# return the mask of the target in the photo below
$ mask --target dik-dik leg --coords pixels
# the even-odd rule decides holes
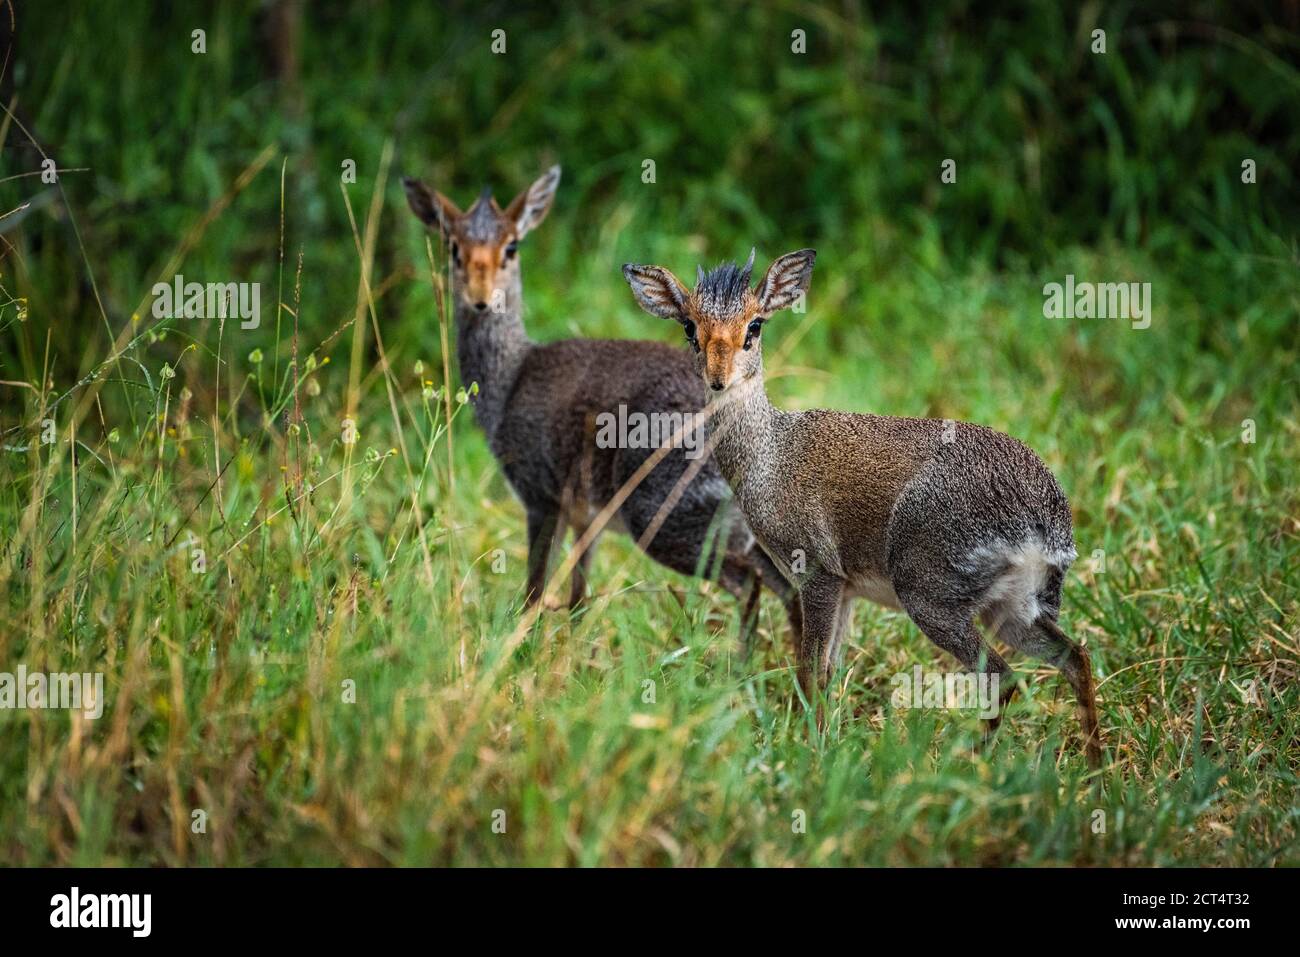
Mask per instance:
[[[758,569],[746,556],[728,555],[723,561],[719,577],[720,584],[738,599],[741,606],[740,632],[742,660],[747,660],[752,652],[753,638],[757,628],[762,576]]]
[[[750,553],[760,573],[763,585],[771,590],[778,596],[786,610],[791,632],[792,649],[797,656],[801,641],[802,618],[798,597],[798,590],[789,582],[771,559],[760,548],[756,547]]]
[[[571,610],[577,607],[586,597],[588,575],[591,559],[595,549],[597,538],[593,538],[587,546],[578,557],[571,573],[568,606]],[[573,529],[574,539],[574,546],[576,549],[586,530],[574,525]]]
[[[1049,615],[1041,615],[1030,625],[1014,619],[997,623],[996,634],[1015,649],[1056,666],[1075,692],[1086,758],[1090,767],[1100,768],[1102,756],[1099,725],[1095,701],[1095,691],[1090,660],[1087,650],[1070,639]]]
[[[842,656],[843,642],[851,627],[852,621],[852,607],[854,599],[846,589],[841,598],[841,603],[837,621],[835,634],[831,646],[827,651],[828,666],[827,675],[834,669]]]
[[[1063,658],[1058,660],[1058,666],[1075,691],[1083,736],[1086,759],[1091,768],[1098,769],[1102,763],[1102,751],[1099,722],[1095,699],[1095,689],[1090,658],[1087,647],[1072,642],[1050,618],[1039,617],[1034,624],[1038,629],[1057,643],[1068,648]]]
[[[551,550],[558,525],[558,516],[556,512],[538,508],[528,508],[527,513],[528,564],[525,607],[530,607],[540,600],[544,591]]]
[[[1014,674],[1003,658],[986,643],[975,625],[974,609],[953,597],[953,590],[940,580],[915,578],[911,580],[895,580],[896,591],[901,603],[913,621],[934,644],[953,655],[970,672],[981,672],[997,677],[999,689],[999,713],[1014,691]],[[996,716],[988,725],[986,736],[997,727]]]
[[[809,700],[816,707],[819,726],[823,719],[822,696],[828,683],[845,590],[843,580],[829,573],[817,571],[800,584],[799,594],[802,622],[802,638],[799,649],[798,662],[800,684]]]

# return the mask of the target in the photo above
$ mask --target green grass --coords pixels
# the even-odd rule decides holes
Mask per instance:
[[[1092,110],[1074,126],[1023,113],[1042,51],[1030,42],[997,60],[998,77],[973,76],[975,51],[959,51],[948,78],[972,112],[961,141],[988,148],[962,161],[975,183],[947,199],[937,185],[938,164],[892,165],[948,136],[917,116],[930,68],[909,60],[862,93],[823,46],[806,76],[786,65],[771,80],[743,57],[727,103],[758,125],[737,128],[730,155],[676,153],[707,120],[670,106],[690,96],[647,80],[694,36],[705,50],[689,69],[717,84],[726,24],[701,7],[685,27],[656,4],[621,26],[588,14],[518,30],[517,47],[529,59],[516,87],[467,53],[419,65],[416,36],[445,38],[451,49],[483,24],[456,19],[397,30],[352,12],[308,32],[308,119],[270,102],[268,87],[249,78],[235,14],[210,25],[210,54],[199,74],[162,48],[167,28],[188,36],[186,20],[143,22],[87,14],[68,23],[67,50],[101,35],[122,55],[123,93],[42,34],[48,64],[26,102],[35,128],[96,172],[63,178],[85,253],[67,221],[43,212],[7,237],[14,244],[0,271],[0,384],[7,445],[0,451],[0,669],[105,672],[107,707],[95,723],[65,712],[0,710],[0,860],[7,864],[1276,865],[1300,864],[1300,271],[1283,223],[1296,130],[1264,138],[1279,158],[1255,193],[1207,164],[1259,128],[1215,126],[1218,97],[1226,95],[1174,57],[1140,47],[1143,24],[1117,34],[1131,40]],[[500,200],[542,169],[543,142],[567,164],[552,216],[520,250],[532,334],[679,338],[637,310],[615,267],[625,260],[659,261],[686,276],[696,263],[807,246],[820,249],[807,313],[777,317],[765,337],[769,385],[777,404],[970,419],[1012,433],[1036,449],[1058,475],[1074,506],[1080,558],[1066,582],[1062,624],[1089,645],[1098,679],[1108,765],[1090,778],[1080,753],[1069,690],[1051,670],[1015,660],[1027,690],[990,750],[978,751],[979,721],[968,713],[900,710],[890,704],[893,676],[916,666],[951,668],[906,618],[860,602],[841,673],[821,732],[798,705],[779,605],[765,597],[757,654],[738,658],[737,607],[717,586],[672,575],[607,534],[594,561],[595,598],[577,613],[520,618],[524,572],[523,519],[457,390],[422,235],[394,177],[433,170],[460,199],[488,174]],[[147,307],[151,284],[177,271],[201,279],[263,282],[263,327],[153,319]],[[1042,285],[1066,276],[1150,282],[1156,302],[1146,331],[1117,320],[1045,320]],[[1059,172],[1102,106],[1119,112],[1109,153],[1087,154],[1074,197],[1058,180],[1037,195],[1017,170],[1005,170],[993,146],[1035,138]],[[865,54],[900,46],[888,24],[817,14],[821,35]],[[1155,146],[1179,99],[1153,87],[1196,91],[1182,146],[1162,155]],[[732,39],[743,46],[805,15],[795,7],[747,22]],[[584,109],[602,82],[650,114]],[[855,110],[879,119],[881,144],[864,155]],[[643,138],[659,156],[661,181],[639,183]],[[30,180],[3,183],[6,212],[39,189]],[[356,155],[359,182],[338,192],[338,158]],[[1041,25],[1043,36],[1073,43],[1076,23]],[[929,26],[933,45],[961,30],[961,19]],[[799,105],[798,132],[774,120]],[[53,419],[57,441],[43,444],[40,427]],[[206,812],[206,831],[192,831],[193,812]]]

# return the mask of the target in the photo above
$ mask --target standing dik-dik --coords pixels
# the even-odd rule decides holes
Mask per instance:
[[[419,219],[443,235],[450,249],[460,378],[478,384],[473,410],[508,481],[526,509],[528,545],[527,604],[542,597],[551,547],[570,527],[578,540],[598,513],[635,474],[657,447],[616,447],[630,442],[598,442],[593,424],[601,415],[667,414],[684,423],[704,405],[708,396],[686,352],[648,341],[565,340],[541,345],[530,340],[522,321],[522,291],[518,244],[548,213],[561,175],[556,165],[502,210],[486,189],[465,213],[446,197],[412,178],[403,181],[409,205]],[[755,617],[760,582],[765,581],[789,603],[794,591],[763,555],[731,500],[731,493],[712,458],[691,458],[679,444],[640,482],[617,510],[615,523],[639,542],[650,557],[683,574],[706,574],[716,567],[721,584],[738,597],[747,596],[741,632],[748,638]],[[593,548],[588,547],[573,568],[569,601],[571,608],[584,598],[586,573]]]
[[[683,324],[700,372],[715,396],[708,422],[716,458],[761,546],[797,587],[803,620],[797,658],[801,683],[813,701],[827,681],[857,596],[903,610],[935,644],[953,654],[966,668],[999,675],[1003,705],[1016,688],[1006,662],[980,638],[975,618],[1010,646],[1058,666],[1077,696],[1087,758],[1095,767],[1101,759],[1090,657],[1057,627],[1064,573],[1076,556],[1069,503],[1052,474],[1033,452],[1017,440],[975,424],[827,411],[791,412],[773,408],[765,393],[761,351],[762,325],[775,313],[794,304],[808,289],[816,252],[802,249],[775,260],[756,287],[750,288],[753,253],[743,268],[731,263],[699,275],[695,290],[688,290],[668,269],[630,264],[622,270],[643,310]]]

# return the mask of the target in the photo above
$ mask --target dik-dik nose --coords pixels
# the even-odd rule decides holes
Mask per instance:
[[[470,252],[467,272],[466,297],[477,313],[486,312],[495,287],[496,275],[495,263],[487,250],[475,249]]]
[[[492,278],[483,271],[477,270],[471,270],[466,288],[466,299],[479,311],[484,311],[491,296],[493,287]]]
[[[731,374],[733,355],[724,343],[715,339],[706,349],[705,377],[708,384],[713,391],[718,392],[725,389]]]

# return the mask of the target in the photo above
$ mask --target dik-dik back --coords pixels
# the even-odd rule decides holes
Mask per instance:
[[[1069,504],[1055,479],[1032,451],[1015,439],[984,427],[964,422],[819,411],[779,417],[768,441],[751,444],[754,456],[766,460],[758,467],[746,469],[736,483],[737,496],[757,534],[776,551],[800,548],[850,581],[872,577],[890,577],[912,539],[943,540],[947,553],[974,555],[999,543],[1041,542],[1045,552],[1068,564],[1073,558],[1072,527]],[[727,438],[723,461],[733,452]]]
[[[684,352],[656,343],[614,340],[567,340],[534,347],[523,362],[507,404],[507,411],[492,439],[492,448],[521,498],[570,499],[574,507],[592,512],[610,500],[655,450],[647,444],[630,447],[599,442],[600,426],[623,407],[627,415],[676,413],[684,418],[692,416],[707,402],[707,393]],[[691,463],[686,449],[676,449],[645,480],[636,505],[661,503]],[[694,495],[706,492],[720,500],[730,498],[730,492],[712,460],[700,465]],[[634,523],[627,528],[634,536],[641,533],[655,512],[643,516],[634,511]]]

